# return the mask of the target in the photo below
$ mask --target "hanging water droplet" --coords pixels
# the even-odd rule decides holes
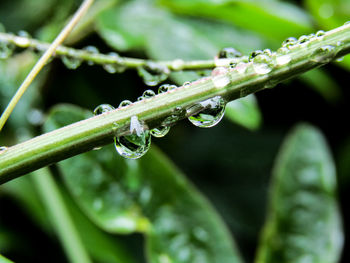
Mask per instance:
[[[194,105],[187,110],[187,115],[191,115],[188,118],[190,122],[194,124],[195,126],[203,128],[207,128],[212,127],[219,123],[223,116],[225,111],[225,102],[223,98],[217,95],[216,97],[206,100]]]
[[[334,59],[337,53],[336,50],[335,46],[329,45],[325,45],[315,50],[312,55],[311,60],[318,63],[328,63]]]
[[[144,129],[144,126],[140,122],[136,116],[132,116],[130,122],[130,135],[121,136],[115,138],[115,147],[118,153],[122,156],[129,159],[136,159],[141,157],[149,150],[151,142],[151,137],[149,131]]]
[[[258,55],[253,58],[253,67],[254,71],[258,74],[266,74],[272,71],[272,62],[271,57],[263,53]]]
[[[82,49],[92,54],[98,54],[99,52],[99,50],[94,46],[89,46],[85,47]],[[91,66],[95,64],[94,63],[93,61],[87,61],[87,64]]]
[[[239,51],[232,47],[227,47],[229,48],[224,48],[219,52],[217,56],[219,57],[217,58],[237,58],[242,56],[242,55]]]
[[[76,69],[82,64],[82,60],[79,58],[67,55],[68,56],[65,56],[61,57],[61,59],[65,66],[69,69]]]
[[[162,65],[152,62],[148,62],[145,66],[141,67],[138,67],[137,69],[139,76],[143,78],[145,84],[149,86],[155,86],[157,85],[166,79],[170,73],[169,69],[166,66]]]
[[[158,138],[163,137],[170,131],[170,127],[168,126],[164,126],[162,125],[158,127],[153,129],[150,131],[151,135]]]
[[[124,64],[124,59],[120,57],[117,53],[113,52],[112,52],[107,55],[111,56],[116,61],[113,63],[104,64],[103,67],[107,72],[112,74],[117,73],[121,73],[125,71],[126,70],[126,66]]]
[[[160,86],[158,90],[158,94],[168,92],[170,90],[172,90],[178,87],[176,85],[164,84]]]
[[[13,44],[6,42],[0,40],[0,59],[6,59],[11,56],[15,48],[15,46]]]
[[[129,100],[123,100],[119,105],[118,107],[121,108],[121,107],[125,107],[133,103]]]
[[[8,148],[9,147],[4,146],[0,146],[0,154],[4,153]]]
[[[289,49],[295,45],[297,44],[297,39],[294,37],[290,37],[288,38],[282,43],[282,47],[285,47]]]
[[[255,51],[254,51],[250,54],[249,59],[250,63],[256,56],[263,54],[264,52],[261,50],[257,50]]]
[[[111,111],[115,109],[114,107],[108,104],[102,104],[98,106],[93,110],[95,111],[93,111],[95,116],[98,115]]]
[[[179,115],[173,114],[169,116],[164,119],[162,123],[163,126],[169,126],[175,123],[182,118]]]

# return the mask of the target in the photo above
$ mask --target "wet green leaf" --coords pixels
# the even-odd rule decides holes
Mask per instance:
[[[324,138],[319,130],[309,125],[303,124],[296,127],[287,138],[278,156],[273,174],[267,221],[266,221],[257,257],[255,262],[259,263],[288,262],[314,262],[325,263],[338,262],[343,243],[343,233],[339,210],[336,199],[336,178],[334,165]]]
[[[159,0],[160,3],[176,12],[193,16],[213,18],[229,22],[236,26],[257,32],[269,38],[281,41],[288,37],[301,35],[312,31],[312,25],[309,16],[303,10],[292,4],[280,1],[239,1],[235,0],[221,1],[194,0],[190,1],[184,0]]]
[[[208,203],[162,153],[153,146],[145,156],[138,160],[127,160],[118,156],[112,146],[107,146],[99,150],[89,152],[61,162],[59,166],[67,185],[76,201],[90,218],[103,229],[113,233],[126,233],[142,232],[146,237],[146,254],[150,262],[241,262],[240,258],[228,231],[219,217]],[[61,127],[69,123],[66,117],[70,116],[69,121],[76,121],[91,116],[87,112],[72,106],[61,106],[55,108],[51,113],[46,126],[46,130]]]
[[[241,125],[246,128],[251,130],[255,130],[259,128],[262,122],[262,117],[260,111],[258,107],[257,101],[254,95],[249,95],[249,96],[242,98],[229,102],[226,106],[225,115],[228,119]]]

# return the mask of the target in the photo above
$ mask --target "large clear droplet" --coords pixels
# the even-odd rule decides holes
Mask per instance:
[[[15,47],[15,46],[10,43],[2,41],[0,41],[0,59],[6,59],[11,56]]]
[[[115,138],[115,147],[118,153],[122,156],[129,159],[136,159],[141,157],[149,150],[151,142],[151,138],[149,130],[145,130],[143,125],[140,122],[136,116],[132,116],[130,122],[130,135],[121,136]]]
[[[65,66],[69,69],[76,69],[82,64],[82,60],[79,58],[67,55],[68,56],[63,56],[61,59]]]
[[[187,119],[197,127],[206,128],[212,127],[219,123],[223,116],[225,111],[225,102],[223,98],[217,95],[216,97],[206,100],[192,106],[186,111],[188,115],[192,115]]]
[[[170,131],[170,126],[162,126],[164,125],[160,126],[156,128],[155,128],[150,131],[151,135],[158,138],[163,137]]]
[[[114,107],[108,104],[102,104],[98,106],[94,109],[94,115],[98,115],[111,111],[115,109]]]
[[[137,68],[138,73],[143,79],[146,85],[151,86],[155,86],[157,85],[166,79],[170,73],[169,69],[166,66],[151,62],[150,62],[145,65],[145,66]]]

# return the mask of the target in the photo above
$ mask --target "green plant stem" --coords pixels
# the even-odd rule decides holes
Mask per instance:
[[[0,118],[0,131],[1,131],[7,120],[18,102],[24,93],[35,78],[44,66],[60,44],[61,44],[81,18],[86,12],[93,2],[95,0],[84,0],[80,7],[76,12],[72,18],[57,37],[47,49],[42,56],[34,66],[21,85],[13,97],[3,113]]]
[[[168,61],[157,61],[126,57],[121,57],[110,54],[92,53],[88,51],[66,47],[61,45],[56,50],[54,56],[65,56],[83,61],[90,61],[97,65],[115,64],[125,68],[135,68],[145,66],[149,63],[153,63],[165,66],[171,71],[194,70],[199,70],[212,69],[217,66],[229,66],[230,63],[247,62],[249,57],[245,56],[237,58],[227,59],[198,60],[188,61],[184,61],[180,59]],[[36,50],[43,51],[47,50],[51,44],[34,39],[5,33],[0,33],[0,40],[23,48],[32,48]]]
[[[222,96],[228,101],[243,97],[255,92],[274,86],[278,83],[314,68],[321,66],[331,61],[350,53],[350,24],[348,24],[327,32],[324,36],[315,38],[304,44],[291,48],[287,54],[277,54],[273,60],[277,61],[287,55],[291,59],[287,64],[274,63],[271,67],[271,71],[266,74],[257,74],[256,62],[243,63],[223,74],[216,76],[207,77],[154,97],[142,100],[125,107],[72,124],[8,148],[0,153],[0,184],[19,176],[47,165],[112,142],[113,137],[128,134],[131,117],[136,115],[138,119],[144,121],[150,129],[156,127],[163,122],[165,118],[175,113],[176,108],[186,109],[196,103],[215,96]],[[329,44],[335,47],[331,51],[324,53]],[[188,117],[185,112],[177,118],[182,119]]]
[[[51,221],[70,262],[75,263],[88,263],[92,262],[89,257],[82,243],[69,213],[65,205],[61,194],[48,168],[43,168],[32,174],[32,177],[42,201],[47,211]]]

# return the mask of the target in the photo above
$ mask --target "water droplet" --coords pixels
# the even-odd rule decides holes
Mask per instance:
[[[285,54],[289,52],[289,49],[286,47],[283,47],[279,48],[276,52],[276,54]]]
[[[163,137],[170,131],[170,127],[168,126],[164,126],[162,125],[158,127],[151,130],[150,132],[152,136],[159,138]]]
[[[172,90],[178,87],[176,85],[164,84],[160,86],[158,90],[158,94],[168,92],[170,90]]]
[[[213,75],[212,81],[215,87],[218,88],[222,88],[226,86],[230,83],[230,79],[228,75],[224,75],[228,73],[228,68],[224,67],[215,67],[211,73],[212,77]]]
[[[117,53],[113,52],[112,52],[107,55],[111,56],[116,61],[113,63],[104,64],[103,67],[107,72],[112,74],[117,73],[121,73],[125,71],[126,70],[126,66],[124,64],[124,59],[120,57]]]
[[[195,126],[203,128],[207,128],[212,127],[219,123],[223,116],[225,111],[225,102],[223,98],[217,95],[216,97],[206,100],[194,105],[187,110],[187,114],[191,116],[188,117],[189,121],[195,125]]]
[[[253,58],[253,67],[254,71],[258,74],[266,74],[272,71],[272,62],[271,57],[263,53],[258,55]]]
[[[321,37],[325,35],[325,31],[321,30],[317,31],[315,36],[317,37]]]
[[[151,137],[149,131],[144,129],[144,127],[138,119],[137,116],[132,116],[130,122],[130,135],[121,136],[115,138],[115,147],[118,153],[122,156],[129,159],[136,159],[141,157],[149,150],[151,142]]]
[[[155,86],[167,79],[167,78],[170,73],[169,69],[166,66],[162,65],[152,62],[148,62],[145,66],[142,67],[138,67],[137,69],[139,76],[143,78],[145,84],[149,86]]]
[[[219,57],[217,58],[237,58],[242,56],[241,52],[240,52],[234,48],[232,47],[227,47],[229,48],[224,48],[219,52],[217,56]]]
[[[264,49],[263,52],[265,55],[270,56],[272,55],[272,51],[269,49]]]
[[[178,71],[182,70],[184,66],[184,61],[181,59],[175,59],[172,63],[171,65],[173,69],[173,70]]]
[[[282,66],[288,64],[291,60],[291,56],[289,55],[282,55],[280,56],[276,56],[276,63],[278,66]]]
[[[15,48],[16,47],[12,44],[7,42],[1,41],[0,42],[0,59],[6,59],[11,56]]]
[[[133,103],[129,100],[123,100],[119,105],[118,107],[121,108],[121,107],[125,107]]]
[[[142,96],[144,98],[148,98],[152,97],[156,95],[154,91],[149,89],[147,90],[145,90]]]
[[[68,56],[63,56],[61,59],[65,66],[69,69],[76,69],[82,64],[82,60],[79,58],[67,55]]]
[[[311,60],[318,63],[327,63],[333,60],[336,55],[336,49],[334,46],[330,45],[327,45],[323,46],[314,51],[312,56]]]
[[[98,115],[111,111],[115,109],[114,107],[108,104],[102,104],[98,106],[94,109],[93,113],[94,111],[94,115]]]
[[[307,43],[310,39],[310,37],[306,35],[303,35],[298,38],[298,42],[299,44],[303,44]]]
[[[255,57],[264,53],[262,50],[257,50],[255,51],[254,51],[250,54],[249,59],[249,61],[252,61]]]
[[[85,47],[82,49],[92,54],[98,54],[99,52],[99,50],[94,46],[89,46]],[[95,64],[94,63],[93,61],[87,61],[87,64],[91,66]]]
[[[289,49],[295,45],[297,44],[297,39],[294,37],[290,37],[288,38],[282,43],[282,47],[285,47]]]
[[[247,66],[248,68],[249,63],[247,63],[241,62],[237,64],[235,68],[234,66],[234,71],[235,69],[238,73],[243,74],[246,72]]]
[[[182,118],[181,117],[180,115],[179,115],[173,114],[169,116],[164,119],[162,123],[162,126],[169,126],[175,123]]]
[[[191,84],[191,82],[189,81],[185,81],[187,82],[184,82],[182,86],[185,87],[189,87]]]
[[[4,146],[0,146],[0,154],[4,153],[8,148],[9,147]]]

